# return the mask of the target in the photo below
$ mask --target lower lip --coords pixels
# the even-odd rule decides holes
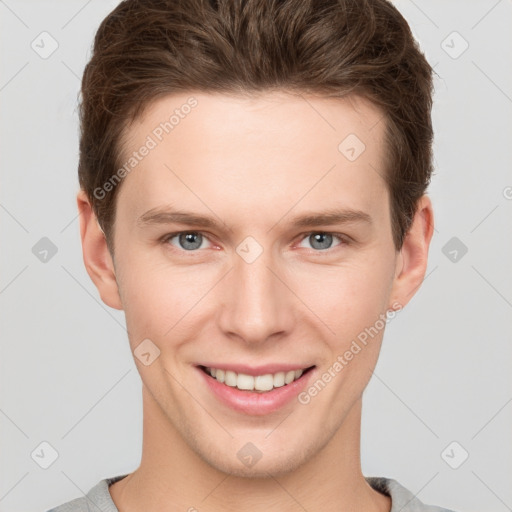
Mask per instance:
[[[213,394],[223,403],[235,410],[248,415],[262,415],[269,414],[278,410],[297,397],[300,392],[305,388],[315,370],[315,367],[305,373],[298,379],[289,384],[279,387],[267,392],[262,393],[243,390],[223,384],[212,377],[200,368],[196,368]]]

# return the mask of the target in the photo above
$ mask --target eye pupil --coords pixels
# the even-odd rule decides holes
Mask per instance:
[[[179,238],[180,245],[186,250],[191,250],[196,249],[200,247],[202,242],[202,235],[199,233],[190,232],[192,233],[185,233],[180,235]],[[191,244],[191,246],[186,244]],[[193,240],[196,239],[196,241]]]
[[[329,248],[332,242],[332,235],[328,233],[317,233],[310,236],[311,242],[312,247],[316,249],[324,250]],[[318,247],[317,243],[320,245]]]

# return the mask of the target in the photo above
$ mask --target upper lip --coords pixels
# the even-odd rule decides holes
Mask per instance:
[[[202,363],[196,366],[200,366],[219,369],[226,370],[253,376],[269,374],[274,374],[280,372],[287,372],[293,370],[298,370],[300,369],[305,370],[315,365],[288,364],[272,363],[258,366],[254,366],[236,363],[237,364],[221,363]]]

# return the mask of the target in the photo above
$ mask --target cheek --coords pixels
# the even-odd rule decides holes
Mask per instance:
[[[153,336],[156,339],[170,338],[185,334],[184,330],[201,310],[201,298],[205,296],[214,284],[216,275],[213,267],[208,270],[197,270],[192,267],[173,265],[163,259],[155,263],[155,258],[151,259],[145,258],[143,254],[134,253],[124,259],[121,282],[122,296],[127,325],[131,336],[135,339]]]
[[[327,331],[338,340],[357,335],[360,330],[375,322],[381,313],[385,312],[389,295],[392,273],[391,266],[383,260],[369,265],[364,264],[356,265],[341,265],[337,267],[327,267],[316,271],[314,279],[308,272],[290,277],[293,281],[292,288],[313,313],[327,325],[334,333]]]

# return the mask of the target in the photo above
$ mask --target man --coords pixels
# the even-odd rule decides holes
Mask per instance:
[[[403,17],[387,0],[278,1],[126,0],[105,19],[96,34],[93,55],[83,74],[78,204],[85,266],[105,304],[125,312],[130,345],[143,383],[143,447],[141,464],[135,472],[102,480],[86,496],[55,508],[54,512],[98,510],[106,512],[221,511],[445,511],[424,504],[394,479],[362,476],[359,451],[362,396],[377,361],[386,322],[409,302],[424,278],[433,226],[433,210],[426,192],[432,170],[432,70],[418,48]]]

